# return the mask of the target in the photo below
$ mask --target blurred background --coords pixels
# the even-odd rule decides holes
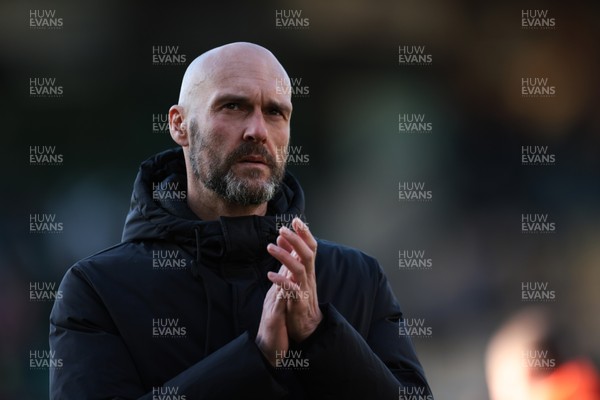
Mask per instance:
[[[300,88],[293,98],[292,141],[310,161],[289,166],[305,188],[308,221],[315,235],[362,249],[380,260],[408,319],[421,320],[431,333],[413,340],[436,399],[479,400],[489,398],[485,369],[486,346],[503,322],[532,302],[523,300],[522,285],[527,282],[545,283],[556,295],[547,305],[560,328],[564,359],[584,357],[597,367],[600,360],[600,105],[599,2],[510,1],[494,4],[472,1],[326,1],[202,2],[32,1],[4,0],[0,5],[0,108],[3,122],[0,264],[0,399],[42,399],[48,396],[48,370],[31,368],[31,352],[48,350],[48,317],[53,301],[32,301],[30,291],[32,283],[58,284],[66,270],[78,260],[119,242],[139,162],[175,144],[159,122],[177,99],[183,71],[196,56],[209,49],[232,41],[251,41],[271,49]],[[430,202],[401,201],[398,190],[400,182],[421,182],[432,193]],[[522,97],[522,78],[546,78],[555,91],[554,97]],[[30,233],[30,214],[51,214],[64,225],[59,233]],[[522,146],[545,146],[555,161],[549,165],[522,165]],[[522,233],[522,214],[545,214],[557,229],[538,233]],[[56,165],[30,165],[31,146],[52,146],[63,159]],[[430,59],[421,66],[400,63],[400,46],[421,46]],[[410,133],[399,130],[400,116],[421,114],[431,130]],[[548,11],[542,19],[555,21],[550,30],[522,25],[523,10]],[[401,268],[402,251],[422,251],[431,268]],[[32,78],[46,78],[45,87],[63,88],[59,97],[31,96]],[[177,56],[162,64],[154,56],[166,50]]]

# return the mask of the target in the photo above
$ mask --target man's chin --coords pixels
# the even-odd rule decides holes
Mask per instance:
[[[239,186],[237,190],[228,192],[229,193],[223,197],[230,203],[249,206],[250,205],[259,205],[268,202],[274,195],[276,188],[272,187],[268,187],[268,185],[253,185],[243,184],[241,188]]]
[[[240,162],[235,164],[234,168],[232,170],[237,177],[246,178],[250,177],[251,178],[258,177],[269,178],[272,173],[271,169],[268,165],[261,163],[244,162]]]
[[[272,179],[273,171],[269,168],[258,167],[258,168],[247,167],[238,168],[237,165],[230,169],[226,180],[229,193],[245,193],[241,196],[246,199],[252,199],[251,204],[259,204],[270,200],[278,189],[279,184]],[[257,203],[258,199],[264,199],[269,198]]]
[[[261,180],[254,179],[249,180],[243,180],[242,186],[244,187],[245,192],[254,195],[253,197],[261,194],[269,190],[269,183],[265,180],[259,179]]]
[[[231,171],[237,180],[243,181],[249,184],[261,184],[259,183],[266,184],[272,176],[272,172],[270,168],[264,164],[256,163],[239,163]]]

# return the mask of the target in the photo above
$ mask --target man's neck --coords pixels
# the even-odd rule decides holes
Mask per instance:
[[[244,206],[227,202],[221,197],[214,192],[202,186],[190,185],[190,182],[188,181],[187,203],[189,207],[200,219],[205,221],[216,220],[222,216],[233,217],[253,215],[258,215],[265,216],[267,209],[267,203],[263,203],[259,205],[252,205]]]

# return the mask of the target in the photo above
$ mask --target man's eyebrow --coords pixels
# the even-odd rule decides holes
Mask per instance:
[[[288,104],[283,102],[279,102],[274,100],[271,100],[267,102],[267,106],[268,108],[277,109],[287,113],[291,113],[292,109],[292,107]]]
[[[216,96],[213,100],[213,104],[222,103],[234,102],[237,103],[245,103],[249,102],[249,98],[246,96],[230,93],[224,93]]]
[[[249,97],[242,95],[234,93],[221,93],[223,94],[216,95],[212,102],[214,105],[226,103],[237,103],[246,104],[250,102]],[[292,112],[292,106],[284,102],[280,102],[275,100],[270,100],[266,103],[268,108],[273,108],[281,110],[288,113]]]

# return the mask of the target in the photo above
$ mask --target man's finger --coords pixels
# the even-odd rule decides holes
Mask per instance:
[[[269,280],[280,290],[287,291],[296,291],[301,289],[300,285],[296,282],[293,281],[289,278],[282,275],[269,272],[268,275]]]
[[[276,241],[278,246],[282,247],[282,248],[291,253],[294,251],[294,250],[291,244],[281,235],[279,235]]]
[[[269,244],[267,247],[268,252],[280,262],[287,267],[294,277],[296,281],[301,281],[305,280],[306,276],[306,267],[299,260],[284,249],[274,244]]]
[[[313,261],[315,253],[308,245],[300,236],[284,226],[280,231],[280,233],[291,245],[296,252],[300,259],[304,263],[308,263]]]
[[[304,241],[313,252],[316,253],[318,244],[316,240],[310,231],[307,224],[303,222],[300,218],[297,217],[292,220],[292,226],[294,230]]]
[[[304,299],[308,300],[309,295],[307,291],[302,291],[301,286],[297,283],[288,278],[286,278],[278,274],[270,273],[269,278],[274,284],[278,286],[279,290],[277,293],[277,297],[280,303],[285,303],[289,300],[295,302]],[[284,300],[283,302],[280,300]],[[288,310],[289,313],[289,307]]]

